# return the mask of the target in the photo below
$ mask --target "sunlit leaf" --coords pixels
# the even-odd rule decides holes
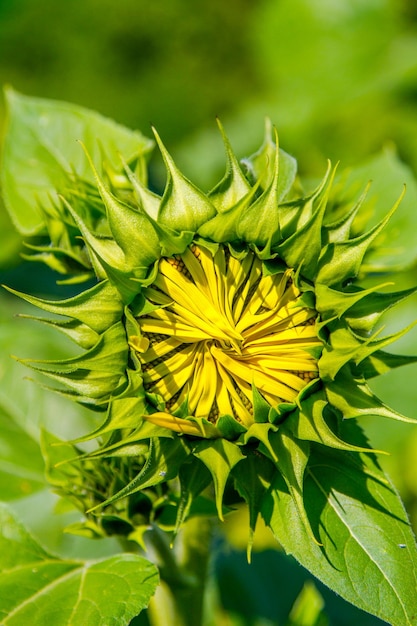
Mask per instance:
[[[264,518],[287,553],[291,554],[318,578],[347,600],[365,611],[371,610],[373,614],[397,626],[411,626],[416,623],[417,609],[417,597],[415,591],[417,583],[417,551],[414,539],[400,501],[396,493],[376,464],[369,458],[362,456],[364,467],[358,462],[359,456],[339,451],[322,453],[319,448],[311,459],[304,487],[304,501],[306,512],[315,535],[322,545],[313,541],[306,529],[295,503],[281,477],[277,477],[264,503],[263,512]]]
[[[28,533],[5,506],[1,504],[0,511],[0,618],[3,626],[20,626],[25,623],[35,626],[50,624],[57,626],[83,626],[90,624],[96,626],[127,626],[133,617],[146,607],[158,583],[158,575],[155,566],[145,559],[133,554],[116,555],[105,560],[85,562],[60,559],[46,552]]]
[[[93,160],[121,171],[120,152],[127,161],[132,161],[149,152],[154,143],[137,131],[132,131],[96,113],[75,105],[24,96],[9,89],[6,94],[9,108],[3,157],[9,166],[2,169],[2,184],[5,204],[18,230],[25,235],[40,232],[44,225],[44,219],[38,206],[53,207],[52,197],[56,197],[56,190],[67,186],[68,174],[74,171],[83,181],[94,182],[94,175],[85,155],[77,141],[83,141]]]

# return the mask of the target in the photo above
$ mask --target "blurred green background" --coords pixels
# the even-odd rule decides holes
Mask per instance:
[[[417,171],[417,5],[414,0],[193,0],[67,0],[0,0],[0,82],[29,95],[72,101],[98,111],[150,136],[152,123],[187,176],[208,190],[224,172],[224,152],[214,117],[220,117],[238,155],[243,157],[256,150],[262,140],[265,115],[278,127],[281,146],[297,158],[301,174],[311,177],[323,175],[327,157],[347,167],[356,166],[389,145],[415,175]],[[52,511],[53,503],[44,486],[41,461],[33,447],[39,423],[56,424],[56,414],[65,415],[65,423],[59,425],[60,435],[75,436],[86,417],[64,402],[23,381],[24,369],[9,359],[10,352],[43,358],[55,355],[58,339],[28,322],[14,322],[12,315],[26,307],[3,294],[1,298],[0,417],[6,442],[0,449],[0,482],[4,498],[11,499],[23,518],[43,540],[63,552],[93,549],[62,537],[56,522],[45,522],[45,511]],[[306,575],[276,552],[258,552],[252,568],[244,568],[240,551],[247,537],[239,535],[239,523],[230,523],[236,546],[230,554],[223,550],[216,564],[222,602],[231,613],[241,611],[243,625],[282,623],[284,608],[276,609],[276,590],[264,580],[281,580],[280,587],[287,585],[284,604],[292,602]],[[369,421],[366,427],[375,447],[390,450],[391,457],[382,460],[400,490],[414,524],[417,529],[417,430],[413,426]],[[35,264],[29,266],[21,260],[21,242],[3,209],[0,213],[0,265],[2,282],[33,292],[33,271],[40,291],[46,294],[55,292],[54,277]],[[374,386],[390,406],[417,418],[416,366],[409,366],[378,381]],[[324,591],[331,624],[375,625],[382,622],[354,611]],[[415,298],[391,314],[387,329],[398,328],[416,318],[417,303]],[[413,263],[406,272],[390,277],[399,289],[417,282]],[[160,162],[156,156],[151,163],[151,182],[159,190],[164,181]],[[398,348],[405,352],[417,352],[417,333],[415,328]],[[242,609],[239,599],[251,589],[257,589],[257,597]],[[15,441],[21,441],[20,466],[16,461]],[[28,454],[32,458],[23,477],[22,464]],[[4,105],[0,104],[0,133],[4,120]],[[417,232],[411,257],[417,258]],[[9,481],[17,473],[17,490]],[[417,210],[411,202],[407,210]]]

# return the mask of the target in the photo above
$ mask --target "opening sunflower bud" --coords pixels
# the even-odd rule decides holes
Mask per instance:
[[[223,132],[228,162],[225,177],[206,195],[180,172],[155,132],[167,170],[167,185],[160,199],[123,163],[129,186],[123,186],[123,197],[108,186],[90,162],[97,186],[91,211],[101,212],[100,233],[88,218],[90,195],[70,194],[62,204],[66,224],[72,219],[71,230],[80,234],[99,283],[71,299],[55,302],[22,296],[47,311],[72,318],[71,323],[50,321],[87,349],[81,356],[54,362],[33,362],[28,365],[70,388],[69,397],[107,413],[103,424],[82,439],[99,438],[100,448],[85,458],[132,456],[145,445],[148,451],[141,472],[98,506],[104,506],[179,477],[181,491],[176,527],[186,518],[192,504],[212,479],[218,516],[223,519],[223,497],[229,478],[250,507],[250,525],[253,530],[265,490],[277,472],[283,479],[312,538],[303,495],[305,473],[315,449],[353,453],[368,451],[367,442],[346,426],[347,421],[369,414],[407,420],[374,397],[365,381],[378,373],[414,360],[410,357],[393,357],[382,350],[403,333],[381,338],[376,324],[385,310],[414,290],[395,294],[377,293],[378,287],[364,289],[354,282],[360,274],[363,259],[396,208],[368,232],[351,237],[352,223],[365,198],[364,194],[353,208],[329,202],[335,172],[329,167],[323,180],[311,194],[297,194],[295,160],[279,149],[269,124],[264,144],[257,153],[245,161],[246,177]]]
[[[167,411],[174,412],[185,406],[190,415],[206,419],[215,424],[221,415],[230,415],[248,428],[254,421],[253,400],[253,385],[272,407],[284,402],[292,402],[307,383],[318,376],[318,365],[312,349],[322,346],[315,327],[316,311],[301,304],[300,291],[294,284],[294,272],[288,268],[265,276],[261,260],[250,250],[241,258],[235,258],[227,247],[219,246],[215,252],[201,246],[193,245],[182,254],[160,260],[156,280],[143,293],[155,310],[137,319],[142,335],[140,341],[131,342],[142,365],[145,391],[158,396],[165,403]],[[147,417],[154,423],[169,427],[170,412]],[[178,419],[171,415],[172,429],[178,430]]]
[[[72,268],[81,281],[95,273],[97,284],[66,300],[51,301],[20,294],[26,300],[63,320],[44,320],[76,341],[85,350],[81,355],[57,361],[34,361],[26,363],[61,385],[58,391],[106,416],[97,428],[74,443],[97,438],[97,449],[85,453],[74,447],[58,459],[56,446],[44,446],[50,480],[88,515],[88,532],[142,536],[150,523],[175,532],[188,517],[216,514],[223,520],[227,505],[243,500],[248,504],[251,534],[260,513],[284,548],[342,596],[367,610],[366,590],[380,611],[382,596],[393,606],[393,590],[402,588],[403,572],[416,572],[414,542],[398,498],[381,469],[357,421],[367,415],[413,422],[385,405],[368,388],[368,379],[416,359],[383,351],[407,330],[381,337],[379,322],[384,312],[416,290],[388,293],[385,285],[364,288],[360,280],[367,255],[399,204],[367,232],[356,216],[366,202],[366,191],[352,207],[336,197],[332,182],[336,172],[329,167],[321,183],[311,193],[301,193],[294,159],[278,148],[277,136],[268,124],[264,145],[241,167],[221,128],[227,155],[226,176],[208,193],[203,193],[180,172],[155,132],[155,136],[167,169],[167,185],[161,197],[148,190],[143,172],[145,147],[105,177],[106,168],[94,163],[86,181],[76,167],[53,204],[38,195],[30,200],[43,214],[26,233],[40,226],[50,231],[51,246],[34,249],[36,258],[64,272]],[[411,625],[401,601],[393,613],[376,613],[390,623]],[[415,578],[410,578],[409,597],[414,599],[409,614],[415,616]],[[4,183],[20,189],[21,181],[9,178]],[[35,145],[33,163],[39,163],[39,145]],[[95,144],[85,148],[92,155]]]

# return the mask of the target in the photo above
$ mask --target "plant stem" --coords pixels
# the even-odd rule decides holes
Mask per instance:
[[[188,521],[181,532],[174,548],[170,548],[167,535],[158,528],[154,528],[148,535],[149,549],[153,552],[156,561],[160,568],[161,579],[162,583],[151,603],[148,610],[148,616],[152,626],[202,626],[203,620],[203,607],[213,526],[213,522],[206,518],[196,518]]]

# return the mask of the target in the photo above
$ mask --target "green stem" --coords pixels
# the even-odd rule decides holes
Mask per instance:
[[[169,546],[168,536],[156,527],[148,534],[149,550],[154,553],[155,560],[159,566],[162,583],[151,603],[148,610],[148,616],[152,626],[202,626],[203,620],[203,607],[213,526],[213,522],[205,518],[193,518],[186,523],[175,543],[175,549]]]

